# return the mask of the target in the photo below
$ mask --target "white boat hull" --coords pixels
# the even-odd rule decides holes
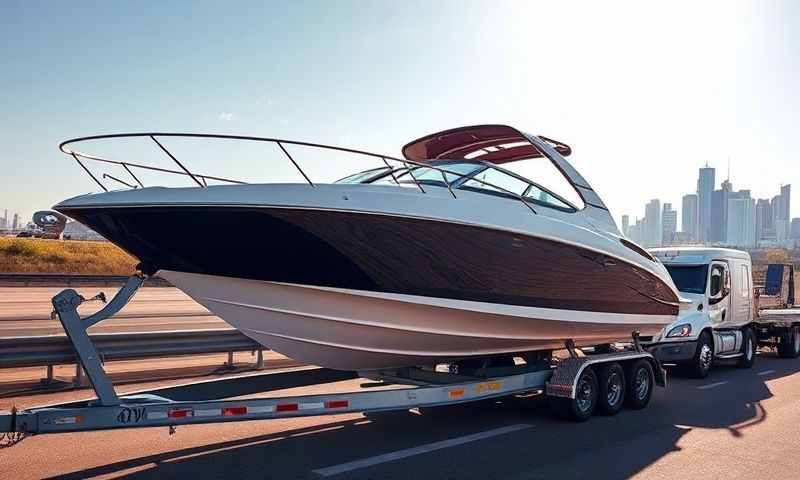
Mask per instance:
[[[234,327],[266,347],[300,361],[341,370],[369,370],[408,366],[430,365],[462,358],[503,355],[564,347],[565,339],[573,339],[578,346],[594,345],[629,339],[632,331],[637,330],[643,335],[654,335],[675,319],[673,315],[622,314],[519,306],[398,294],[320,287],[162,270],[159,274]]]

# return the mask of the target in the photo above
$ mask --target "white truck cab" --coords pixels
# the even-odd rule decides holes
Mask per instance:
[[[650,253],[664,264],[672,277],[684,301],[678,319],[657,335],[649,339],[643,338],[644,347],[663,363],[673,363],[685,367],[695,376],[706,377],[715,359],[737,359],[739,366],[747,368],[752,366],[758,346],[757,332],[755,331],[751,258],[747,252],[732,249],[695,247],[650,249]]]

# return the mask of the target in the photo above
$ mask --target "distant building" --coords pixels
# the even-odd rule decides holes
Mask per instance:
[[[800,240],[800,218],[793,218],[791,221],[791,233],[790,237],[794,240]]]
[[[629,238],[633,241],[638,244],[644,244],[643,233],[643,221],[637,218],[634,224],[629,226]]]
[[[756,237],[757,241],[773,239],[773,241],[775,236],[774,227],[774,220],[772,210],[772,205],[768,199],[758,199],[755,209],[756,223]]]
[[[780,217],[785,220],[790,220],[791,216],[791,201],[790,197],[791,189],[791,185],[782,185],[781,188],[781,193],[780,195],[782,199]]]
[[[749,191],[743,191],[741,194],[735,195],[728,200],[727,213],[726,244],[733,246],[747,248],[756,247],[756,231],[755,204],[754,200],[750,198]]]
[[[727,239],[727,212],[728,202],[732,188],[731,182],[727,180],[722,183],[720,190],[713,190],[711,204],[711,225],[707,241],[719,243],[726,243]]]
[[[672,245],[690,245],[694,243],[694,241],[689,235],[682,231],[678,231],[673,235]]]
[[[674,243],[675,239],[675,234],[677,230],[677,211],[673,209],[671,203],[664,203],[661,218],[662,226],[661,245],[670,245]]]
[[[697,194],[688,194],[683,196],[682,200],[681,229],[683,234],[682,239],[686,242],[691,242],[697,240],[698,220],[698,198]]]
[[[697,239],[701,242],[705,242],[709,240],[711,229],[712,208],[711,206],[712,196],[715,185],[715,169],[707,166],[704,168],[700,168],[697,186],[698,206],[698,222]]]
[[[629,237],[630,224],[629,222],[630,220],[628,215],[622,215],[622,234],[627,237]]]
[[[12,222],[12,226],[11,229],[14,230],[18,230],[21,225],[20,224],[20,219],[18,214],[14,213]]]
[[[786,244],[790,239],[791,230],[790,217],[791,212],[790,207],[790,199],[791,185],[783,185],[780,190],[780,194],[772,198],[772,211],[776,242],[780,245]]]
[[[656,247],[661,245],[662,234],[661,215],[661,205],[659,199],[653,199],[645,206],[645,217],[643,223],[643,245],[647,247]]]

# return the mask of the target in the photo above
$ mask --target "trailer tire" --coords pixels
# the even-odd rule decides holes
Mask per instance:
[[[626,390],[625,404],[627,408],[637,410],[645,408],[648,405],[655,387],[655,375],[651,364],[648,360],[640,359],[632,362],[628,367],[626,373],[626,377],[627,381]]]
[[[706,378],[713,364],[714,354],[714,349],[711,336],[708,331],[703,331],[698,338],[695,354],[689,364],[686,365],[688,372],[692,377],[699,378]]]
[[[785,333],[779,337],[779,342],[777,346],[778,355],[782,358],[797,358],[800,354],[800,327],[794,326],[787,329]]]
[[[742,349],[743,355],[737,360],[737,366],[741,368],[751,368],[755,362],[756,358],[756,354],[758,347],[756,336],[751,328],[746,328],[743,330]]]
[[[602,366],[597,373],[598,379],[598,389],[597,412],[603,415],[614,415],[621,410],[625,402],[626,382],[625,372],[619,363],[614,362]]]
[[[550,396],[548,398],[548,402],[553,413],[560,417],[569,419],[577,422],[581,422],[585,421],[592,416],[597,406],[598,400],[598,385],[597,376],[591,367],[585,369],[577,379],[576,386],[575,398],[569,398]]]

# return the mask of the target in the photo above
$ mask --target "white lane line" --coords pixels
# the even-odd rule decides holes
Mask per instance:
[[[513,425],[437,442],[366,458],[324,468],[313,470],[313,472],[321,476],[327,477],[350,471],[368,467],[409,457],[484,439],[509,433],[529,428],[533,425],[527,424],[517,424]]]
[[[766,371],[758,372],[757,375],[762,376],[770,374],[775,372],[775,370],[764,370]]]
[[[709,389],[714,388],[728,383],[730,382],[724,381],[719,381],[721,382],[717,382],[709,384],[698,386],[697,389]]]

